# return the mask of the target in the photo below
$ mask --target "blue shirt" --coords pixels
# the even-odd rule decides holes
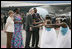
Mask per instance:
[[[62,35],[65,35],[67,33],[68,29],[68,26],[67,28],[63,28],[62,26],[61,31]]]
[[[47,31],[51,31],[51,28],[46,28]]]

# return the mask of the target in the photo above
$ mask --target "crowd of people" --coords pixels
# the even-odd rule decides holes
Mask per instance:
[[[35,8],[30,9],[26,15],[23,14],[25,13],[21,13],[20,15],[20,10],[21,9],[17,8],[13,11],[14,10],[9,10],[8,14],[9,14],[8,18],[6,18],[5,23],[6,23],[4,29],[4,30],[7,34],[7,48],[67,48],[71,48],[71,32],[70,27],[71,29],[71,24],[69,23],[71,23],[69,18],[64,16],[60,17],[61,16],[53,17],[55,16],[51,17],[50,15],[46,15],[45,18],[46,19],[42,19],[39,14],[38,12],[37,14],[37,9]],[[22,29],[22,23],[24,27],[23,27],[26,32],[26,36],[25,47],[24,47],[22,33],[21,27]],[[38,46],[39,42],[39,36],[40,38],[39,33],[40,27],[42,27],[42,33],[40,42],[40,46]],[[60,28],[59,33],[57,38],[56,30],[54,29],[59,28]],[[31,47],[30,47],[30,43],[31,37],[32,35],[32,43]],[[1,22],[2,24],[0,25],[3,25],[3,22]],[[1,16],[3,17],[2,14]]]
[[[5,12],[5,14],[1,13],[1,29],[2,31],[4,27],[6,22],[7,16]]]

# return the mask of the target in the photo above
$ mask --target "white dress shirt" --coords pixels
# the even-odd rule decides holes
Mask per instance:
[[[5,27],[5,31],[8,32],[14,32],[14,23],[13,18],[9,16],[7,19]]]

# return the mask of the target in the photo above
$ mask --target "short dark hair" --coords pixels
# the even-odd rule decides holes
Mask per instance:
[[[34,10],[36,9],[35,7]]]
[[[47,14],[45,18],[46,20],[50,19],[51,21],[51,17],[48,15]]]
[[[45,15],[48,16],[50,15]]]

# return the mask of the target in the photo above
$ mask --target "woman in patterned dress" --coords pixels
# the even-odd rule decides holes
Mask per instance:
[[[21,29],[22,25],[22,19],[19,13],[19,10],[17,9],[15,9],[15,13],[16,11],[14,18],[14,31],[11,44],[11,48],[23,48],[24,47],[23,42]]]

